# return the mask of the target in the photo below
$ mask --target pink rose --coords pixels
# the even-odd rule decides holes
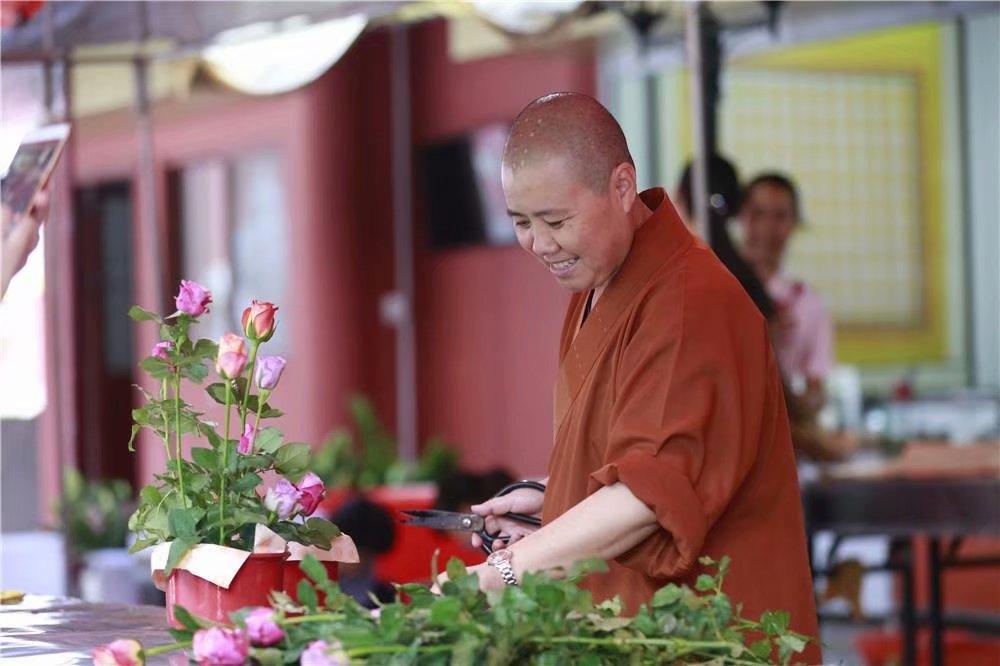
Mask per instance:
[[[236,629],[230,629],[219,627],[213,627],[206,629],[201,629],[194,634],[192,647],[194,660],[201,666],[243,666],[248,656],[249,646],[247,638],[243,631]]]
[[[280,379],[286,364],[286,360],[279,356],[262,355],[257,359],[256,374],[256,381],[259,389],[271,391],[276,387]]]
[[[331,643],[321,640],[316,640],[309,644],[306,649],[300,656],[300,666],[350,666],[350,658],[344,650],[342,645],[338,640]]]
[[[313,472],[307,472],[296,486],[301,493],[302,514],[307,516],[311,515],[315,510],[324,497],[325,489],[325,485],[321,479]]]
[[[193,281],[181,280],[180,289],[175,301],[177,309],[194,317],[197,317],[208,311],[208,307],[212,302],[212,298],[210,292],[203,286]]]
[[[245,430],[239,441],[237,449],[238,453],[245,455],[249,455],[253,453],[257,431],[249,421],[245,426]]]
[[[243,311],[241,322],[245,333],[250,339],[265,342],[272,337],[276,327],[275,314],[278,308],[272,303],[253,299],[250,306]]]
[[[170,363],[171,359],[169,355],[174,349],[173,343],[169,341],[162,341],[155,344],[151,350],[150,355]]]
[[[274,486],[268,489],[264,499],[264,503],[268,510],[275,512],[279,519],[286,519],[298,512],[301,508],[300,502],[302,498],[302,492],[286,479],[280,479]]]
[[[266,607],[257,607],[250,611],[246,616],[244,620],[248,637],[252,645],[260,647],[268,647],[279,643],[284,637],[284,633],[281,627],[276,623],[273,609]]]
[[[142,646],[137,640],[129,639],[115,640],[109,644],[96,647],[92,653],[93,665],[98,666],[139,666],[145,663],[141,654]]]
[[[248,359],[245,341],[241,336],[233,333],[226,333],[220,340],[218,346],[218,354],[216,364],[216,370],[222,378],[232,379],[238,377],[242,372]]]

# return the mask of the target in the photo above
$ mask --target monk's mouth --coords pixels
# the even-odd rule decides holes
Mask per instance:
[[[550,271],[558,277],[568,274],[576,265],[579,261],[578,257],[566,261],[550,263],[548,265]]]

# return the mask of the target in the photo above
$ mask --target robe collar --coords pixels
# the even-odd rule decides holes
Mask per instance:
[[[588,292],[575,293],[570,302],[560,359],[561,363],[557,385],[555,422],[557,433],[572,403],[607,342],[615,324],[657,271],[696,241],[682,221],[662,188],[654,188],[642,192],[639,196],[652,213],[636,232],[629,252],[619,271],[611,281],[574,338],[573,333],[587,299]]]

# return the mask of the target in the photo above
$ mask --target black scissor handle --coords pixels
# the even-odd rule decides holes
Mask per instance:
[[[524,488],[535,490],[544,493],[546,489],[545,485],[534,481],[519,481],[508,485],[503,488],[494,495],[494,498],[502,497],[516,490]],[[487,554],[491,554],[493,543],[500,538],[501,533],[493,534],[488,533],[485,527],[478,533],[482,541],[481,549]],[[537,527],[541,525],[541,520],[535,516],[512,512],[503,515],[505,517],[526,524]]]

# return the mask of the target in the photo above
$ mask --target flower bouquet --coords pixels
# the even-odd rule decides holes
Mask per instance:
[[[607,569],[602,561],[580,562],[563,580],[543,573],[526,573],[521,584],[490,593],[480,592],[479,581],[455,558],[447,564],[448,577],[438,596],[419,584],[396,586],[410,601],[385,604],[373,613],[339,590],[316,560],[306,557],[301,566],[311,580],[302,582],[298,603],[278,593],[270,605],[241,609],[227,626],[213,625],[184,614],[184,628],[173,632],[175,643],[146,647],[134,640],[124,639],[95,649],[94,662],[100,665],[136,666],[150,657],[175,650],[189,650],[194,661],[203,666],[298,663],[302,666],[346,666],[350,664],[436,666],[581,664],[586,666],[681,664],[745,665],[794,663],[811,639],[791,630],[788,612],[764,612],[758,621],[746,618],[721,588],[730,563],[727,557],[717,563],[705,557],[700,562],[707,572],[700,575],[694,589],[673,583],[663,587],[632,617],[625,616],[618,598],[595,604],[590,592],[579,586],[580,577]]]
[[[230,611],[248,604],[266,602],[270,592],[283,589],[285,562],[291,549],[299,559],[309,551],[323,559],[357,560],[353,545],[330,521],[311,516],[325,494],[323,482],[309,470],[311,450],[307,443],[286,443],[280,430],[263,424],[283,414],[267,402],[279,384],[286,363],[283,358],[259,353],[276,332],[276,305],[255,300],[242,313],[242,334],[227,333],[217,342],[191,338],[191,328],[209,309],[212,295],[196,282],[182,281],[176,300],[177,311],[167,317],[134,306],[129,313],[133,320],[158,324],[160,339],[140,365],[160,387],[155,394],[140,387],[146,403],[134,410],[130,451],[140,430],[149,429],[163,443],[167,468],[141,490],[138,507],[129,520],[129,528],[138,534],[132,553],[154,545],[152,560],[155,580],[166,587],[169,620],[175,627],[182,625],[173,612],[178,603],[197,615],[214,620],[226,620]],[[222,431],[181,397],[186,384],[201,384],[211,372],[207,364],[213,360],[218,380],[203,389],[225,409]],[[187,458],[182,449],[181,436],[193,435],[207,445],[192,448]],[[262,494],[265,474],[278,474],[278,481]]]

